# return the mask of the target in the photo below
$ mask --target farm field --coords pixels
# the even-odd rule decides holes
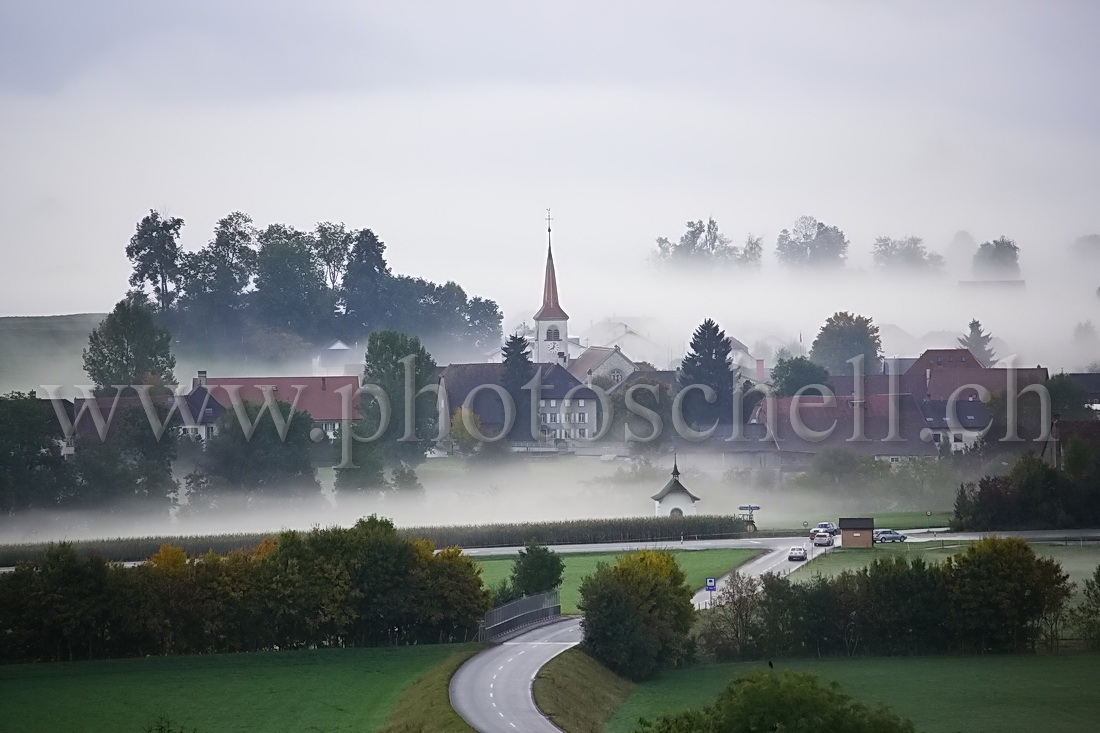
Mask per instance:
[[[673,555],[687,576],[687,583],[694,588],[702,588],[706,578],[719,576],[729,572],[759,554],[757,550],[737,550],[673,551]],[[579,589],[582,579],[595,571],[598,563],[613,563],[620,553],[584,553],[580,554],[562,554],[565,565],[561,594],[562,613],[566,615],[580,613],[577,605],[580,600]],[[476,557],[475,562],[482,567],[482,579],[486,587],[495,587],[502,579],[509,578],[515,555]]]
[[[102,731],[144,731],[161,717],[169,719],[173,728],[200,733],[247,731],[299,733],[303,731],[364,732],[380,728],[403,691],[438,663],[475,645],[428,645],[391,648],[309,650],[178,657],[155,657],[64,663],[8,665],[0,667],[0,730],[27,733],[90,733]]]
[[[1092,733],[1100,716],[1100,697],[1096,695],[1095,680],[1100,671],[1100,655],[1047,656],[994,656],[980,657],[865,658],[834,660],[777,660],[775,668],[810,672],[838,681],[849,695],[868,703],[883,702],[910,719],[922,733],[1030,733],[1034,731],[1057,731],[1061,733]],[[605,733],[625,733],[635,730],[638,717],[653,719],[660,713],[700,707],[713,702],[719,691],[734,677],[766,665],[755,663],[708,664],[662,674],[656,680],[640,683],[604,728]]]

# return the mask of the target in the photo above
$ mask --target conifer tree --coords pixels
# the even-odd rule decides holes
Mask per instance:
[[[731,358],[732,341],[712,319],[706,319],[693,333],[689,352],[682,361],[677,377],[681,388],[697,385],[704,385],[714,389],[718,399],[709,407],[700,392],[694,392],[685,399],[685,417],[690,422],[713,422],[715,415],[726,416],[731,415],[733,388],[735,377]]]
[[[969,324],[969,332],[965,337],[957,339],[960,346],[967,349],[988,368],[996,362],[995,352],[988,346],[993,337],[987,333],[983,333],[980,322],[975,318]]]
[[[513,334],[507,339],[503,348],[503,367],[501,375],[502,386],[508,391],[516,407],[516,419],[510,437],[515,440],[532,440],[534,436],[530,436],[530,393],[522,389],[534,376],[535,368],[531,358],[531,352],[528,340],[520,334]]]

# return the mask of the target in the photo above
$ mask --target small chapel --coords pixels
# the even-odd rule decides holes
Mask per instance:
[[[677,460],[674,456],[674,464],[670,480],[661,491],[651,497],[655,502],[655,515],[659,517],[679,517],[696,514],[695,503],[701,499],[693,494],[680,482],[680,474]]]

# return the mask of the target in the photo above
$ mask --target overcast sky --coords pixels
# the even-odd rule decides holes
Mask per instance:
[[[242,209],[262,225],[278,221],[306,229],[325,219],[373,229],[386,241],[393,270],[460,284],[503,305],[507,324],[529,317],[541,285],[546,206],[555,209],[555,249],[565,305],[605,283],[604,309],[629,288],[616,274],[642,267],[656,236],[678,237],[686,220],[714,216],[736,243],[750,231],[762,235],[771,261],[777,232],[804,213],[844,229],[852,243],[851,263],[867,262],[874,237],[917,235],[942,252],[954,231],[967,228],[980,241],[1007,233],[1022,246],[1024,266],[1078,235],[1100,230],[1100,2],[896,2],[833,0],[829,2],[693,3],[293,3],[3,2],[0,11],[0,315],[106,311],[125,293],[130,266],[123,252],[136,223],[151,207],[185,219],[184,248],[204,246],[218,217]]]

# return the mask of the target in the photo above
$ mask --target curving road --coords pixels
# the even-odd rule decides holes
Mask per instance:
[[[582,637],[580,618],[572,617],[534,629],[480,653],[464,664],[453,677],[450,684],[450,698],[452,706],[471,726],[481,733],[561,733],[560,729],[540,713],[532,698],[532,683],[539,670],[555,656],[578,644]]]
[[[572,617],[522,633],[473,657],[461,667],[450,682],[451,706],[480,733],[562,733],[538,709],[533,700],[531,685],[540,668],[555,656],[578,644],[582,639],[579,617]],[[814,558],[825,548],[813,548],[806,537],[787,537],[737,540],[710,540],[658,543],[624,543],[554,547],[555,552],[629,551],[643,549],[711,549],[728,548],[765,550],[761,555],[737,568],[738,573],[757,576],[770,572],[784,574],[803,564],[787,560],[787,550],[794,546],[806,547]],[[964,541],[990,536],[1018,536],[1030,540],[1056,540],[1068,537],[1100,537],[1100,530],[1035,531],[971,533],[948,533],[943,528],[936,530],[906,530],[912,543],[942,539]],[[518,548],[471,548],[464,551],[471,555],[494,555],[518,552]],[[697,609],[709,606],[711,593],[700,589],[692,599]],[[718,578],[717,586],[721,590],[729,575]]]

